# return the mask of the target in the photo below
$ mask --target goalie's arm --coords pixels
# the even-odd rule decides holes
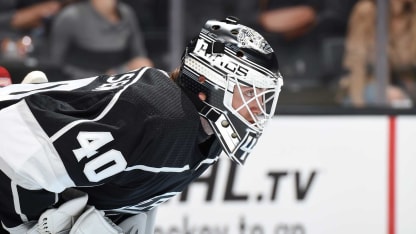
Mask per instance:
[[[36,221],[41,213],[52,205],[57,202],[58,198],[57,194],[42,189],[38,190],[28,190],[12,182],[5,174],[0,171],[0,211],[0,219],[3,227],[5,230],[16,227],[26,222],[27,225],[20,226],[20,229],[28,228],[30,225],[29,221]]]

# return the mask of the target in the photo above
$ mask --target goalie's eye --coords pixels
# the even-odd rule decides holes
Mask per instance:
[[[255,92],[253,88],[250,88],[250,89],[243,91],[243,95],[248,98],[251,98],[255,96]]]

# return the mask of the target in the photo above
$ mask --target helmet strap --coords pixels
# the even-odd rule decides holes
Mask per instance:
[[[199,112],[201,116],[213,122],[216,122],[219,118],[221,114],[221,113],[212,107],[205,104],[205,105]]]
[[[180,76],[177,82],[179,86],[186,95],[192,102],[199,113],[202,117],[210,121],[216,122],[220,116],[221,114],[220,112],[200,99],[198,96],[198,94],[192,91],[184,84],[181,81],[183,75],[181,71]]]
[[[199,99],[198,95],[191,91],[186,87],[182,86],[179,86],[186,95],[192,102],[196,108],[198,112],[202,112],[201,111],[206,105],[203,101]]]

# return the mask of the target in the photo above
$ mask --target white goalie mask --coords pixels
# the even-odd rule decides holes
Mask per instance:
[[[257,32],[250,28],[240,24],[236,18],[229,17],[223,21],[209,20],[202,29],[198,37],[194,38],[187,47],[184,54],[178,83],[186,92],[195,103],[200,115],[207,119],[220,142],[224,151],[231,160],[243,165],[261,135],[266,124],[274,115],[277,102],[283,81],[279,71],[276,55],[266,40]],[[199,93],[204,93],[206,97],[205,101],[200,101],[197,97]]]

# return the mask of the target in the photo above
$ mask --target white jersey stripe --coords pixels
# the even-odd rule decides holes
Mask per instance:
[[[72,82],[64,81],[54,82],[50,82],[38,84],[28,84],[10,85],[0,89],[0,101],[11,100],[17,100],[33,94],[51,91],[69,91],[84,87],[88,85],[98,77],[92,77],[90,78],[81,79],[75,80],[70,81]]]
[[[28,222],[28,219],[26,215],[22,214],[20,205],[20,201],[17,189],[17,184],[15,182],[11,181],[11,190],[13,195],[13,199],[15,210],[16,213],[20,216],[22,221],[24,222]]]
[[[3,132],[0,136],[0,169],[12,180],[21,187],[32,190],[43,189],[57,193],[62,192],[65,188],[74,186],[74,183],[67,173],[65,167],[52,143],[35,118],[24,100],[5,108],[0,111],[0,128]]]
[[[51,137],[51,141],[53,142],[55,141],[64,134],[72,128],[77,125],[81,123],[88,122],[92,122],[97,121],[104,117],[113,107],[122,93],[131,85],[139,80],[144,72],[149,68],[147,67],[141,70],[135,78],[134,81],[129,84],[125,86],[121,90],[117,92],[109,103],[104,109],[102,113],[95,118],[96,119],[86,120],[84,119],[75,121],[68,124],[61,129],[53,135]]]
[[[140,170],[157,173],[160,172],[167,172],[178,173],[183,172],[190,169],[189,165],[185,165],[185,166],[181,168],[167,167],[161,167],[159,168],[155,167],[151,167],[143,165],[135,165],[137,166],[127,167],[125,170],[125,171]]]
[[[214,158],[209,158],[204,160],[201,162],[200,163],[194,170],[198,170],[198,168],[205,164],[211,165],[215,163],[217,160],[218,162],[218,160],[220,156],[218,156]]]

